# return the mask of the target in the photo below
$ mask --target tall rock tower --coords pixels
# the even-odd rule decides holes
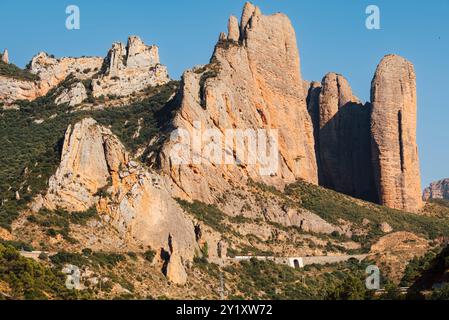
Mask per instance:
[[[417,112],[416,83],[416,77],[413,65],[402,57],[394,55],[386,55],[378,66],[372,83],[371,93],[372,109],[371,121],[372,141],[372,156],[374,171],[374,177],[381,204],[393,208],[411,211],[417,211],[422,207],[420,173],[418,151],[416,140]]]
[[[362,199],[372,201],[377,201],[373,185],[371,161],[370,134],[370,106],[361,104],[358,98],[354,96],[346,79],[341,74],[329,73],[323,78],[321,92],[319,98],[319,127],[318,142],[319,148],[318,163],[320,183],[324,187]]]
[[[243,165],[211,165],[204,161],[200,164],[173,166],[169,156],[174,144],[169,141],[165,144],[161,156],[162,168],[173,181],[175,188],[179,188],[179,196],[210,202],[218,195],[233,187],[228,181],[244,181],[248,178],[281,188],[287,184],[302,179],[315,184],[318,182],[312,121],[307,110],[306,95],[300,70],[300,61],[295,32],[289,18],[283,14],[263,15],[258,7],[246,2],[239,25],[237,17],[231,17],[228,22],[228,33],[220,36],[210,63],[204,67],[186,71],[183,76],[179,99],[180,107],[173,121],[174,127],[187,130],[193,137],[195,122],[203,128],[225,132],[229,130],[276,130],[278,137],[278,146],[275,158],[280,159],[271,174],[260,174],[263,163]],[[239,153],[235,143],[227,143],[223,148],[223,154],[233,155]],[[263,146],[270,150],[270,142]]]
[[[9,56],[8,51],[9,50],[5,49],[2,55],[2,61],[7,64],[9,64]]]

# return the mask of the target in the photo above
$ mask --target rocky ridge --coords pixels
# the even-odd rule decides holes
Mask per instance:
[[[449,201],[449,179],[444,179],[439,181],[431,183],[430,186],[425,189],[424,190],[423,195],[423,199],[424,201],[428,201],[432,199],[448,199]]]
[[[55,175],[50,178],[48,191],[42,198],[38,198],[32,207],[36,211],[43,207],[52,210],[60,208],[74,213],[84,211],[92,207],[96,207],[103,221],[112,226],[127,243],[137,243],[145,247],[164,250],[168,255],[169,275],[174,282],[182,281],[183,263],[192,260],[196,246],[193,223],[186,219],[182,210],[170,196],[165,187],[161,178],[138,163],[129,159],[129,155],[123,146],[110,130],[98,125],[95,120],[87,118],[67,129],[60,164]],[[176,247],[171,243],[176,241]]]
[[[26,70],[38,77],[33,81],[0,76],[0,100],[9,105],[17,100],[27,100],[31,101],[43,96],[56,87],[70,76],[79,80],[79,84],[74,87],[72,92],[66,92],[56,99],[56,104],[68,103],[72,106],[82,103],[87,98],[81,87],[83,80],[92,80],[91,88],[84,88],[91,90],[94,97],[114,96],[119,97],[131,95],[148,87],[165,84],[170,80],[166,67],[160,64],[157,46],[146,46],[141,39],[135,36],[130,36],[126,47],[120,43],[115,43],[106,58],[96,57],[63,58],[59,59],[42,52],[33,57]]]

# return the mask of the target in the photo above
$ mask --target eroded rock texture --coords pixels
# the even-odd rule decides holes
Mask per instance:
[[[422,206],[418,150],[416,142],[417,103],[416,96],[416,78],[413,65],[403,58],[395,55],[388,55],[382,60],[377,69],[372,84],[371,92],[372,108],[371,124],[372,142],[372,152],[375,181],[379,196],[380,203],[389,207],[412,211],[416,211]]]
[[[9,64],[9,56],[8,51],[6,48],[1,56],[1,59],[4,63]]]
[[[244,8],[240,24],[237,29],[236,18],[231,17],[228,24],[228,37],[221,36],[209,65],[184,72],[180,100],[180,108],[175,117],[173,124],[175,128],[182,128],[193,134],[195,122],[207,129],[214,128],[223,133],[226,129],[274,129],[278,131],[279,151],[279,163],[274,174],[260,175],[260,166],[213,165],[206,163],[176,166],[171,163],[170,152],[174,144],[169,141],[164,146],[161,159],[163,169],[171,178],[176,196],[210,202],[218,195],[229,189],[232,183],[239,184],[248,178],[281,187],[298,179],[302,179],[314,183],[318,183],[312,123],[307,111],[306,98],[300,71],[300,63],[295,32],[288,18],[282,14],[263,16],[259,8],[247,3]],[[223,152],[231,155],[236,153],[235,145],[226,144],[223,148]]]
[[[125,148],[115,136],[107,129],[97,124],[95,120],[88,118],[68,128],[65,138],[60,164],[55,175],[50,178],[48,190],[42,201],[42,205],[51,210],[61,208],[74,213],[84,211],[91,207],[96,206],[103,220],[117,231],[125,241],[136,243],[145,247],[149,246],[157,250],[161,248],[175,256],[173,264],[177,274],[182,274],[181,261],[192,260],[196,246],[193,223],[185,217],[183,211],[171,197],[162,180],[158,175],[149,171],[136,162],[130,160]],[[170,241],[176,241],[176,250],[170,247]]]
[[[363,106],[353,94],[350,86],[343,76],[333,73],[329,73],[323,79],[320,90],[319,97],[312,96],[309,102],[309,109],[318,109],[318,111],[312,111],[318,123],[318,131],[316,135],[318,148],[318,156],[320,185],[356,197],[372,201],[376,200],[373,184],[373,173],[371,163],[370,136],[370,105]]]
[[[423,195],[423,200],[426,201],[433,199],[445,199],[449,200],[449,179],[444,179],[439,181],[431,183],[430,186],[425,189]]]

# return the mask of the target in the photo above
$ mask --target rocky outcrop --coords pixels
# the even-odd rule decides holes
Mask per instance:
[[[1,56],[1,59],[4,63],[9,64],[9,56],[8,51],[6,48]]]
[[[38,75],[40,79],[38,83],[36,96],[43,96],[50,90],[55,87],[70,75],[78,79],[90,79],[100,70],[103,60],[102,58],[98,57],[63,58],[58,59],[51,56],[44,52],[41,52],[32,59],[30,63],[30,71],[34,74]]]
[[[67,103],[70,106],[75,106],[81,104],[84,100],[88,98],[87,92],[85,87],[82,82],[77,82],[69,88],[64,89],[59,96],[55,99],[55,103],[58,105]]]
[[[167,68],[160,64],[158,50],[158,46],[146,46],[139,37],[133,36],[128,38],[128,43],[126,47],[121,43],[114,43],[108,54],[103,64],[102,73],[98,79],[94,79],[93,84],[93,93],[94,97],[113,95],[118,96],[126,96],[144,89],[150,86],[155,86],[167,83],[169,79]]]
[[[370,142],[370,106],[361,104],[358,98],[353,95],[351,88],[345,78],[339,74],[329,73],[323,79],[320,91],[319,97],[310,97],[309,102],[309,109],[319,122],[316,136],[318,148],[318,166],[320,185],[345,194],[372,201],[376,200],[372,174]],[[317,107],[318,111],[312,109]]]
[[[417,103],[416,96],[416,78],[413,65],[403,58],[395,55],[388,55],[382,60],[377,69],[372,84],[371,92],[372,108],[371,123],[372,145],[372,153],[375,181],[379,197],[380,203],[389,207],[403,210],[416,211],[422,207],[419,163],[418,150],[416,142]]]
[[[38,96],[38,88],[37,84],[33,81],[29,81],[8,77],[0,76],[0,102],[4,103],[9,104],[16,100],[28,100],[30,101],[36,99]]]
[[[32,58],[27,70],[33,74],[38,75],[37,80],[25,80],[17,78],[0,76],[0,100],[8,104],[18,100],[32,100],[45,95],[52,89],[58,85],[70,75],[80,80],[92,78],[100,69],[103,59],[95,57],[67,58],[58,59],[51,56],[46,53],[42,52]]]
[[[432,199],[448,199],[449,201],[449,179],[444,179],[439,181],[431,183],[430,186],[425,189],[423,193],[423,199],[424,201],[428,201]]]
[[[188,70],[183,75],[179,100],[180,107],[173,121],[174,127],[182,130],[192,137],[196,134],[196,128],[211,129],[224,134],[229,130],[265,129],[267,134],[276,132],[278,139],[278,151],[275,156],[276,163],[273,170],[261,173],[265,164],[244,163],[228,165],[225,160],[220,163],[212,163],[205,146],[194,151],[195,160],[183,165],[174,164],[171,154],[174,145],[178,145],[173,139],[165,143],[160,159],[163,171],[170,176],[176,196],[209,202],[213,202],[215,197],[229,189],[232,184],[244,183],[247,178],[281,187],[300,178],[313,183],[318,183],[314,146],[313,127],[307,108],[300,68],[300,63],[295,32],[288,18],[282,14],[263,16],[259,8],[247,3],[244,8],[239,28],[236,28],[236,19],[231,17],[228,24],[229,29],[227,37],[221,36],[209,65]],[[239,151],[234,143],[228,141],[219,148],[222,155],[236,155]],[[273,145],[273,140],[262,144],[268,151]]]
[[[92,119],[85,119],[67,129],[60,164],[55,175],[50,178],[48,191],[41,202],[43,206],[51,210],[61,208],[74,213],[84,211],[95,205],[103,221],[114,228],[126,242],[136,243],[142,247],[150,247],[158,250],[162,249],[185,261],[192,260],[195,248],[194,226],[186,217],[176,202],[171,198],[159,176],[142,167],[139,163],[130,160],[125,148],[115,136],[107,129],[99,125]],[[170,249],[169,237],[176,239],[176,252]]]

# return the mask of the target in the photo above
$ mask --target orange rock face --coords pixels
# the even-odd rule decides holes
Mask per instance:
[[[244,9],[239,28],[235,18],[231,18],[228,24],[228,36],[221,35],[209,66],[188,71],[184,74],[180,99],[180,108],[174,120],[174,128],[181,128],[193,134],[194,122],[200,123],[202,128],[215,129],[221,132],[230,129],[242,130],[273,129],[278,133],[278,147],[279,162],[276,173],[265,176],[260,174],[258,166],[212,165],[205,163],[176,166],[170,161],[171,141],[165,144],[162,154],[162,168],[171,178],[179,196],[211,202],[216,195],[222,193],[230,187],[229,180],[237,184],[248,178],[281,187],[298,179],[302,179],[314,183],[318,182],[314,147],[313,128],[306,104],[306,96],[300,71],[300,63],[295,32],[288,18],[282,14],[267,16],[262,15],[259,8],[247,3]],[[235,146],[226,145],[222,147],[225,153],[236,154]]]
[[[416,78],[413,65],[403,58],[395,55],[388,55],[382,60],[377,69],[372,84],[371,94],[372,106],[371,126],[372,138],[372,153],[376,186],[378,191],[380,203],[389,207],[403,210],[416,211],[422,207],[421,190],[418,150],[416,142],[417,103],[416,96]]]

